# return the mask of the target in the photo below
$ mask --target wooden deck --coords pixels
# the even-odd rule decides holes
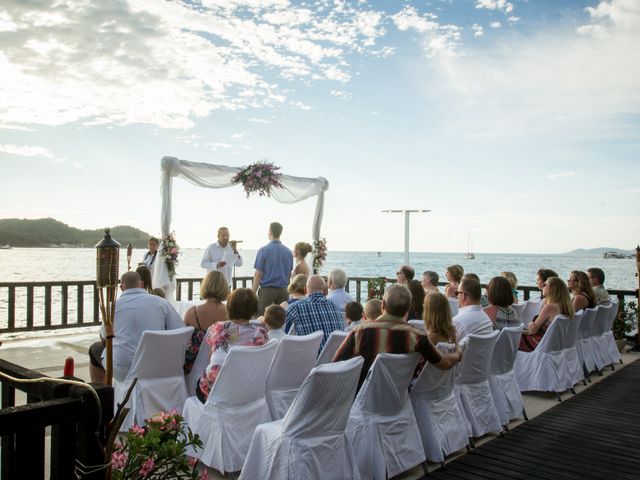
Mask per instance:
[[[497,479],[602,479],[606,478],[625,479],[640,479],[640,361],[635,361],[579,394],[571,397],[546,412],[508,432],[501,438],[497,438],[475,449],[471,453],[449,463],[446,470],[438,470],[429,474],[429,478],[474,480]]]

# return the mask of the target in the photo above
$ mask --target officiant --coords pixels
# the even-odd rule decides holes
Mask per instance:
[[[205,252],[201,262],[201,267],[210,271],[215,270],[223,273],[231,290],[233,274],[233,267],[242,265],[243,261],[241,255],[238,253],[236,241],[229,241],[230,235],[230,230],[226,227],[219,227],[217,235],[217,242],[209,245]]]

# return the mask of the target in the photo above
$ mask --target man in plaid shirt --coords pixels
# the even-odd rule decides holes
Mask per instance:
[[[320,347],[321,350],[330,333],[336,330],[345,330],[345,324],[342,312],[333,302],[326,298],[327,287],[323,278],[318,275],[311,275],[308,280],[305,289],[307,297],[300,300],[291,305],[287,310],[285,328],[285,332],[288,333],[294,324],[296,335],[306,335],[318,331],[323,331],[324,335]]]

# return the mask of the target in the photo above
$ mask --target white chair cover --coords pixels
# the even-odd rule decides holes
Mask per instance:
[[[519,318],[522,324],[526,327],[532,321],[535,316],[539,314],[542,307],[542,303],[540,299],[531,299],[526,301],[523,308],[522,313]]]
[[[458,314],[459,310],[459,304],[457,298],[449,297],[448,296],[448,300],[450,305],[452,317],[456,316]]]
[[[501,424],[506,426],[510,420],[523,417],[523,400],[513,370],[515,360],[523,327],[523,325],[515,327],[509,327],[502,329],[497,340],[492,357],[489,380],[492,395]]]
[[[427,460],[440,463],[444,462],[444,457],[461,449],[468,445],[469,434],[465,418],[460,410],[454,394],[454,382],[456,371],[456,367],[446,370],[441,370],[434,366],[427,363],[421,372],[411,390],[410,395]],[[455,348],[455,344],[439,343],[436,347],[444,353],[453,352]]]
[[[317,354],[323,335],[322,330],[303,336],[293,336],[287,335],[280,340],[277,349],[270,366],[265,385],[265,397],[269,410],[270,420],[277,420],[283,418],[301,385],[315,364]]]
[[[144,420],[159,412],[167,412],[175,408],[180,413],[187,395],[183,368],[186,348],[194,327],[184,327],[178,329],[163,331],[144,331],[138,345],[133,361],[124,381],[113,380],[115,406],[122,401],[134,378],[139,378],[127,404],[130,410],[121,427],[120,431],[127,431],[134,423],[144,425]]]
[[[490,371],[493,352],[499,334],[498,330],[486,335],[469,335],[462,361],[455,382],[454,390],[461,410],[469,422],[472,436],[479,437],[490,432],[500,432],[502,429],[500,421],[493,399],[488,379]]]
[[[278,345],[278,341],[270,341],[264,346],[238,346],[230,348],[205,405],[195,397],[189,397],[185,403],[183,414],[186,424],[199,436],[203,443],[203,449],[190,450],[189,454],[196,457],[206,465],[223,473],[237,471],[241,469],[255,429],[260,424],[268,421],[269,417],[268,410],[264,396],[266,376]]]
[[[577,350],[578,334],[584,310],[579,310],[574,316],[567,329],[567,333],[564,339],[563,349],[566,363],[572,386],[580,381],[584,380],[584,370],[580,361]]]
[[[523,303],[515,303],[510,306],[515,310],[518,316],[518,320],[522,318],[524,308],[526,304],[526,302]]]
[[[356,398],[350,413],[346,431],[355,452],[361,477],[365,479],[384,479],[393,477],[422,463],[426,459],[415,417],[408,393],[408,389],[419,358],[419,354],[396,354],[382,353],[376,357]]]
[[[596,365],[599,370],[611,364],[610,357],[608,352],[607,343],[605,335],[607,331],[611,329],[612,322],[611,315],[612,304],[600,304],[597,308],[596,318],[595,318],[592,331],[593,335],[594,357],[595,357]]]
[[[300,388],[284,419],[260,425],[255,431],[240,477],[247,480],[262,479],[330,479],[359,480],[360,476],[352,447],[344,431],[363,363],[363,357],[356,357],[345,361],[323,364],[313,369]]]
[[[191,370],[186,377],[187,396],[192,396],[196,395],[196,389],[199,378],[205,370],[208,365],[210,360],[211,346],[203,339]]]
[[[533,352],[526,352],[518,351],[514,365],[514,372],[521,392],[526,391],[549,391],[559,393],[569,389],[572,384],[563,349],[565,338],[573,320],[565,316],[559,315],[554,319],[539,343]]]
[[[591,335],[593,328],[593,324],[598,309],[594,308],[584,310],[578,332],[578,339],[576,343],[577,351],[580,363],[584,366],[585,371],[588,373],[596,369],[596,366],[594,350],[594,341]]]
[[[316,366],[326,363],[330,363],[333,359],[333,357],[344,340],[348,336],[348,332],[344,332],[338,330],[331,332],[323,348],[318,357],[316,362]]]
[[[613,334],[612,328],[618,313],[619,305],[619,301],[617,297],[612,297],[611,302],[610,317],[608,326],[606,327],[600,344],[602,348],[606,353],[611,364],[621,362],[621,356]]]
[[[425,325],[423,320],[413,319],[412,320],[408,320],[408,324],[420,330],[425,330]]]

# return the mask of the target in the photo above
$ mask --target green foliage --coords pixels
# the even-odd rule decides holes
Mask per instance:
[[[637,303],[632,301],[623,304],[616,317],[613,324],[613,334],[616,339],[624,339],[626,334],[632,330],[637,323]]]
[[[367,287],[368,287],[368,300],[376,298],[382,300],[384,293],[386,284],[386,280],[384,277],[380,277],[376,279],[369,279]]]
[[[0,245],[8,244],[15,247],[42,247],[59,246],[94,247],[104,236],[104,228],[92,230],[81,230],[67,225],[52,218],[34,219],[0,219]],[[130,243],[136,248],[146,248],[148,240],[151,235],[134,227],[126,226],[116,226],[111,228],[112,238],[119,242],[123,248]]]

